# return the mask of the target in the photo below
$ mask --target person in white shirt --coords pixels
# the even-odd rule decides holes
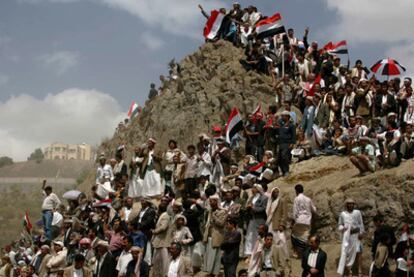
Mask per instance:
[[[293,209],[293,214],[294,224],[291,235],[293,247],[294,257],[298,257],[307,247],[308,242],[308,238],[310,233],[312,218],[312,214],[316,213],[316,208],[313,203],[311,199],[303,194],[304,190],[303,186],[301,184],[295,185],[296,197],[294,200]]]
[[[178,243],[172,243],[169,249],[170,254],[171,258],[168,269],[167,277],[188,277],[193,276],[193,272],[191,260],[187,257],[181,255],[182,246]]]
[[[126,275],[127,269],[127,267],[129,263],[133,258],[130,250],[133,244],[133,240],[132,237],[128,236],[123,238],[122,242],[123,246],[123,250],[118,258],[116,269],[118,272],[118,277],[122,277]]]
[[[96,178],[96,184],[99,184],[104,182],[105,176],[109,176],[110,181],[112,181],[114,178],[112,167],[108,164],[106,164],[106,159],[104,155],[102,153],[99,158],[99,165],[97,169]]]
[[[198,155],[197,159],[198,163],[198,170],[197,177],[205,176],[208,180],[211,174],[212,164],[211,156],[209,154],[202,145],[199,144],[198,147]]]
[[[57,195],[52,192],[52,187],[50,186],[46,186],[46,180],[44,180],[43,183],[42,187],[43,191],[46,196],[43,201],[42,206],[42,217],[45,235],[48,240],[51,241],[52,239],[52,230],[53,212],[60,206],[61,202]]]
[[[196,154],[195,156],[195,147],[194,145],[190,145],[186,148],[188,153],[185,158],[185,166],[184,181],[186,194],[189,195],[197,188],[197,184],[196,179],[198,171],[198,158]]]
[[[362,244],[361,240],[363,236],[365,231],[361,211],[354,209],[355,205],[355,201],[351,199],[347,199],[345,202],[346,210],[342,211],[339,217],[338,228],[339,231],[342,232],[342,242],[341,253],[337,272],[340,276],[344,276],[345,270],[350,271],[356,259],[358,263],[358,268],[359,276],[362,276]]]

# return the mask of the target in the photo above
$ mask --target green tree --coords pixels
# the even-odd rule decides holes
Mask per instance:
[[[26,159],[29,161],[35,160],[35,161],[39,163],[40,162],[44,159],[44,155],[41,149],[40,148],[36,148],[38,149],[35,149],[33,153],[29,154],[31,155]]]
[[[0,168],[8,165],[12,165],[14,163],[12,159],[12,158],[6,156],[2,156],[1,158],[0,156]]]

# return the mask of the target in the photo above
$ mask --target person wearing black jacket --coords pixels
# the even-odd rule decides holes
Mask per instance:
[[[375,115],[378,117],[386,117],[389,113],[393,112],[396,113],[397,111],[397,104],[394,96],[389,93],[388,90],[388,86],[387,82],[383,82],[380,87],[380,91],[377,92],[375,98]]]
[[[193,237],[193,241],[189,244],[192,245],[202,240],[202,236],[200,228],[200,222],[199,218],[203,215],[204,211],[202,207],[199,204],[195,203],[190,199],[186,199],[183,203],[183,207],[184,209],[183,214],[187,220],[187,225],[186,225],[190,230],[191,233]]]
[[[323,250],[319,248],[320,240],[317,235],[314,235],[309,238],[309,243],[310,247],[304,253],[302,257],[302,267],[303,271],[302,273],[302,277],[324,277],[325,266],[327,259],[327,254]]]
[[[222,242],[221,248],[223,251],[223,253],[221,261],[223,265],[224,271],[224,277],[236,277],[236,272],[239,259],[239,248],[241,240],[241,233],[237,229],[237,221],[234,219],[229,219],[226,224],[226,230],[223,243]]]
[[[285,176],[289,174],[289,165],[291,161],[291,150],[293,146],[296,142],[296,129],[290,119],[290,114],[287,110],[281,113],[281,119],[278,123],[279,143],[278,164],[281,169],[283,175]]]
[[[151,246],[149,242],[151,241],[152,235],[151,230],[156,228],[155,227],[156,222],[157,216],[156,218],[157,213],[151,202],[149,198],[145,198],[141,200],[141,205],[142,207],[140,212],[136,220],[139,226],[139,229],[143,232],[147,239],[147,244],[144,250],[144,256],[147,251],[150,251]]]
[[[97,244],[96,248],[97,250],[97,264],[96,269],[94,272],[94,277],[117,277],[117,273],[116,268],[117,262],[114,256],[108,251],[109,245],[108,241],[100,240]]]

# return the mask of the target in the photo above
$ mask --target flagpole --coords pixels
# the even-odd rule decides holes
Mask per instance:
[[[285,73],[285,67],[284,54],[285,56],[284,48],[284,44],[282,44],[282,78],[284,77]]]

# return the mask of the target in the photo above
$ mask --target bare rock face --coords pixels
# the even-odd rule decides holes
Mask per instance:
[[[157,96],[153,101],[147,101],[142,113],[132,121],[126,130],[118,134],[101,146],[100,150],[112,155],[117,144],[124,143],[130,150],[133,146],[142,144],[150,137],[155,137],[158,142],[157,146],[161,150],[166,149],[168,140],[173,138],[179,142],[179,147],[184,148],[190,144],[197,143],[199,133],[208,133],[214,125],[224,126],[233,107],[237,107],[241,113],[243,117],[254,110],[260,102],[265,107],[274,102],[274,90],[271,85],[271,78],[254,72],[247,72],[238,61],[245,57],[242,49],[235,48],[232,44],[225,41],[219,41],[215,43],[206,43],[196,52],[188,56],[180,63],[181,71],[181,78],[169,84],[163,95]]]
[[[340,236],[337,230],[337,223],[340,212],[344,210],[344,203],[347,198],[353,198],[356,202],[356,208],[361,210],[368,234],[366,238],[369,243],[373,232],[373,217],[378,213],[384,216],[387,224],[393,227],[396,231],[400,229],[404,223],[414,224],[414,180],[413,161],[406,161],[396,168],[379,171],[364,177],[357,176],[358,171],[353,166],[347,157],[319,157],[293,165],[291,177],[276,180],[268,187],[278,186],[293,203],[294,195],[294,185],[301,183],[305,189],[305,194],[312,198],[318,211],[315,217],[313,229],[320,235],[324,241],[331,241],[338,240]]]

